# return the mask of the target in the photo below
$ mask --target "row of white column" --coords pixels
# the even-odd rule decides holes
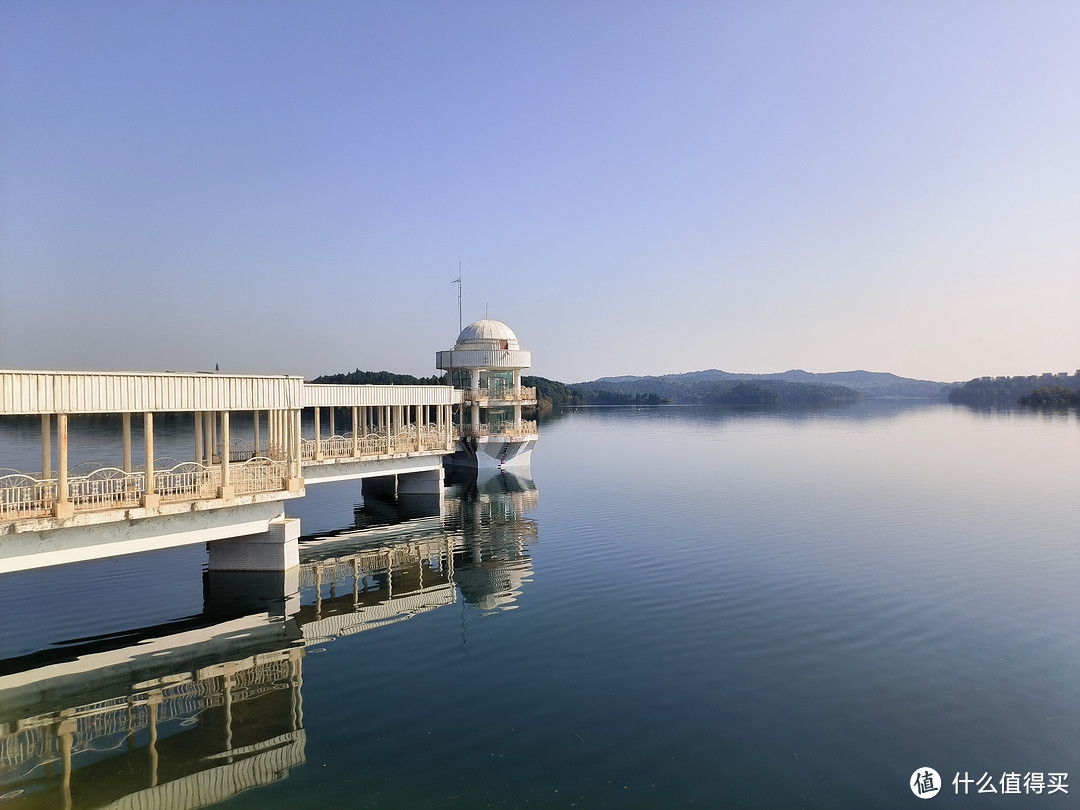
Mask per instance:
[[[59,412],[56,416],[57,424],[57,489],[53,515],[63,518],[72,516],[74,511],[68,484],[69,457],[68,414]],[[142,500],[143,506],[156,506],[159,500],[154,491],[153,459],[154,455],[153,424],[153,412],[144,412],[144,461],[146,473],[145,491]],[[51,436],[52,414],[42,414],[42,479],[47,480],[52,478],[52,461]],[[122,413],[123,425],[123,471],[130,473],[132,469],[131,434],[131,413]]]
[[[359,436],[372,432],[392,434],[410,424],[420,427],[434,423],[448,442],[451,422],[451,406],[447,405],[352,406],[352,429],[355,455],[359,454]],[[258,455],[261,449],[261,427],[264,417],[266,422],[268,455],[272,460],[287,461],[287,478],[301,479],[301,410],[291,409],[254,412],[253,455]],[[206,466],[221,465],[221,497],[231,497],[229,448],[231,436],[229,411],[196,411],[194,415],[195,460]],[[56,416],[57,456],[57,490],[54,514],[59,517],[70,517],[73,513],[68,482],[69,463],[68,414],[59,412]],[[154,482],[154,412],[143,412],[143,461],[145,472],[145,488],[141,504],[149,509],[161,503]],[[42,478],[52,479],[52,414],[42,414]],[[126,473],[132,472],[131,412],[122,413],[123,430],[123,468]],[[314,408],[316,439],[321,438],[320,408]],[[330,434],[334,435],[334,407],[329,409]],[[316,458],[322,458],[321,446],[317,445]],[[474,406],[474,424],[478,419],[478,412]],[[515,407],[515,419],[519,418],[519,407]]]
[[[197,411],[195,415],[195,459],[207,467],[219,462],[222,470],[221,497],[232,497],[229,466],[230,412]],[[287,478],[297,479],[301,478],[300,455],[300,409],[266,411],[269,453],[272,459],[287,461]],[[58,518],[71,517],[74,511],[68,484],[69,457],[68,414],[60,413],[56,415],[57,453],[57,489],[54,513]],[[141,503],[145,508],[155,508],[161,501],[154,484],[154,445],[153,412],[143,412],[143,456],[145,475],[145,487]],[[42,414],[42,479],[52,479],[52,414]],[[123,454],[123,469],[125,473],[132,473],[131,412],[124,412],[122,416]],[[254,413],[254,455],[258,454],[260,446],[260,411]],[[220,449],[218,458],[213,457],[220,436]]]
[[[231,440],[229,412],[204,411],[195,413],[195,452],[196,460],[207,466],[228,461],[222,451],[229,447]],[[267,452],[270,459],[291,461],[299,459],[300,410],[275,410],[266,412],[267,437]],[[261,428],[263,417],[261,411],[254,411],[253,416],[253,455],[259,455],[262,447]]]
[[[351,428],[353,443],[353,455],[359,455],[359,443],[361,436],[373,433],[381,434],[385,432],[389,436],[411,424],[415,424],[418,430],[426,425],[435,424],[438,432],[448,440],[451,420],[450,405],[404,405],[388,406],[351,406]],[[321,460],[323,456],[320,440],[322,440],[321,407],[314,407],[314,424],[316,444],[315,460]],[[329,434],[332,438],[335,434],[335,407],[328,405]]]

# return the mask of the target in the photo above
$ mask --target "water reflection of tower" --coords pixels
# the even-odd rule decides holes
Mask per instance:
[[[525,582],[529,581],[532,570],[529,547],[538,540],[537,521],[525,517],[525,513],[534,509],[538,502],[538,489],[529,475],[529,467],[520,467],[511,472],[457,468],[447,474],[444,507],[444,525],[454,539],[454,578],[465,602],[488,611],[512,609]]]

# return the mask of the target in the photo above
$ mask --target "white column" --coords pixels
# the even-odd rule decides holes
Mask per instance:
[[[212,416],[212,412],[208,411],[203,412],[204,456],[198,460],[206,466],[211,466],[212,462],[213,448],[212,450],[213,433],[211,425]]]
[[[521,392],[521,369],[513,369],[513,384],[515,397],[520,398]]]
[[[288,434],[287,475],[290,489],[296,488],[297,492],[302,484],[303,476],[301,445],[301,409],[298,408],[288,412]]]
[[[316,406],[314,410],[314,419],[316,446],[315,453],[315,460],[322,460],[323,457],[321,445],[320,407]]]
[[[160,495],[155,492],[153,459],[154,455],[153,413],[147,410],[144,414],[144,446],[145,480],[145,490],[142,500],[143,507],[148,509],[155,508],[160,505]]]
[[[259,410],[255,410],[254,413],[253,447],[252,457],[258,456],[260,453],[260,414]]]
[[[230,415],[229,411],[221,411],[221,436],[222,440],[221,461],[221,466],[222,474],[221,481],[223,489],[229,487],[230,483],[230,453],[229,449],[230,439]]]
[[[513,413],[514,423],[514,427],[515,431],[520,432],[521,428],[521,405],[515,403]]]
[[[214,462],[214,452],[218,452],[220,457],[220,452],[218,437],[218,412],[211,412],[211,431],[212,439],[211,450],[209,454],[209,462],[212,466]]]
[[[329,410],[329,433],[332,438],[335,434],[336,436],[335,425],[335,408],[331,405],[328,410]]]
[[[57,464],[58,484],[54,511],[56,516],[62,518],[72,517],[74,509],[73,504],[69,502],[68,481],[68,421],[67,414],[57,414],[57,437],[58,451]]]
[[[297,421],[294,414],[300,412],[286,411],[286,435],[285,448],[286,478],[291,479],[299,476],[298,469],[300,465],[298,459],[298,455],[296,451],[298,443],[297,434]]]
[[[122,415],[123,451],[123,468],[126,473],[131,473],[131,414],[125,411]]]
[[[352,411],[352,430],[353,438],[352,455],[355,457],[359,455],[359,437],[360,427],[358,424],[358,412],[359,410],[357,406],[353,406]]]
[[[202,462],[204,451],[203,424],[203,413],[200,411],[196,411],[194,416],[195,426],[195,460],[200,463]]]
[[[46,480],[51,478],[51,414],[44,414],[41,416],[42,430],[42,478]]]

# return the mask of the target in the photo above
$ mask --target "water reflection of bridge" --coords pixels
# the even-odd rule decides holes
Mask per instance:
[[[503,474],[485,482],[450,482],[448,518],[431,517],[386,524],[387,503],[373,500],[357,514],[357,525],[382,524],[364,531],[348,531],[304,543],[299,577],[270,595],[261,593],[262,610],[252,610],[252,594],[240,599],[234,592],[241,580],[223,583],[207,573],[204,614],[182,622],[124,631],[107,638],[46,650],[0,662],[0,794],[6,807],[86,807],[193,808],[213,804],[248,789],[283,779],[305,762],[306,737],[301,692],[304,649],[367,630],[384,627],[455,602],[459,588],[467,603],[487,608],[511,606],[531,571],[527,548],[536,538],[536,524],[522,515],[536,503],[536,488],[529,480]],[[224,583],[228,597],[218,597]]]
[[[285,778],[291,768],[304,763],[305,738],[301,697],[303,647],[294,644],[287,622],[264,615],[234,618],[212,626],[146,639],[132,647],[98,650],[93,642],[71,651],[76,656],[0,676],[0,791],[10,807],[200,807],[223,800],[247,788]]]

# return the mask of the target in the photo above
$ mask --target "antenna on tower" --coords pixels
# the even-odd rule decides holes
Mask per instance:
[[[462,319],[462,288],[461,267],[461,263],[459,260],[459,271],[458,278],[449,283],[453,284],[457,284],[459,288],[458,293],[459,315],[459,333],[463,330]]]

